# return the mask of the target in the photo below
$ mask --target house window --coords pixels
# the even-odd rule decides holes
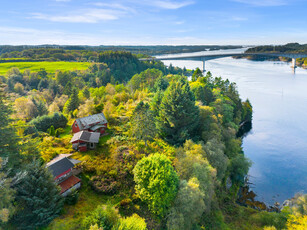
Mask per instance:
[[[90,143],[90,148],[94,148],[94,143]]]
[[[77,127],[77,123],[75,123],[75,127]]]

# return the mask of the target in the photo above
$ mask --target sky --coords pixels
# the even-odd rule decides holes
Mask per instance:
[[[281,44],[292,42],[307,43],[307,0],[164,0],[35,0],[0,0],[0,45],[28,45],[49,44],[72,45],[248,45]]]

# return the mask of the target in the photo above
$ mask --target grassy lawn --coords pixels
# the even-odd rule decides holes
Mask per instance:
[[[82,174],[78,176],[82,179],[82,186],[79,195],[78,201],[76,205],[65,205],[64,210],[62,215],[54,220],[47,228],[49,230],[54,229],[58,230],[62,230],[79,229],[83,218],[87,216],[91,212],[96,209],[97,205],[108,204],[114,205],[121,201],[121,195],[115,195],[111,196],[103,195],[97,193],[93,191],[88,183],[89,179],[89,176]]]
[[[67,125],[65,129],[64,128],[64,132],[60,134],[59,138],[72,137],[72,130],[71,125]]]
[[[38,71],[42,68],[46,68],[44,69],[49,73],[55,73],[56,70],[64,70],[62,71],[69,70],[84,70],[88,68],[91,64],[92,63],[86,62],[68,62],[61,61],[57,62],[16,62],[0,63],[0,75],[5,75],[7,71],[13,67],[15,67],[19,68],[21,72],[22,72],[27,69],[31,69],[31,71]]]

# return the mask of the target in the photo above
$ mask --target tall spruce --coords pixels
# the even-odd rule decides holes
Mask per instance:
[[[19,139],[19,138],[16,133],[14,127],[12,127],[11,122],[10,116],[12,112],[11,107],[7,102],[6,98],[6,94],[3,89],[4,85],[0,82],[0,137],[0,156],[2,160],[7,162],[5,165],[4,169],[7,170],[14,168],[18,167],[17,166],[20,162],[21,157],[19,153],[20,153],[20,146],[18,145]]]
[[[195,99],[188,82],[185,77],[182,77],[173,81],[165,92],[161,103],[160,108],[157,126],[161,136],[168,142],[175,145],[180,145],[184,143],[188,139],[192,138],[196,136],[196,129],[198,125],[199,121],[199,110],[195,103]]]
[[[80,103],[78,95],[78,89],[74,87],[72,90],[72,92],[68,102],[67,108],[69,112],[73,112],[76,108],[77,110]]]
[[[38,161],[34,161],[26,166],[25,171],[20,177],[14,186],[17,192],[16,197],[17,210],[15,215],[11,222],[11,223],[15,225],[20,229],[36,229],[47,225],[55,218],[59,215],[62,209],[63,205],[63,200],[60,194],[59,189],[54,182],[54,179],[50,171],[39,163]]]
[[[14,207],[13,204],[15,192],[16,191],[11,188],[11,179],[7,177],[5,173],[1,171],[3,163],[1,157],[0,160],[0,229],[5,229],[5,224],[10,218],[14,211]]]
[[[133,113],[133,115],[131,121],[131,130],[132,136],[136,137],[137,139],[145,141],[145,145],[147,146],[147,141],[153,139],[156,134],[155,120],[154,117],[153,113],[150,109],[150,108],[149,104],[145,104],[142,100],[136,107]]]

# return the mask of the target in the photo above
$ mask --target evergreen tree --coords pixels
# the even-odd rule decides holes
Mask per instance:
[[[72,91],[72,93],[68,101],[67,102],[67,112],[72,112],[77,109],[78,109],[78,107],[80,103],[79,104],[78,92],[77,88],[73,88]]]
[[[146,147],[147,145],[147,141],[151,139],[155,136],[156,132],[155,121],[153,114],[148,104],[144,104],[142,100],[136,107],[133,113],[131,124],[131,130],[132,136],[133,136],[140,140],[144,140],[145,142]]]
[[[87,99],[91,98],[90,97],[90,92],[86,86],[83,91],[83,96]]]
[[[13,219],[12,223],[16,224],[20,229],[36,229],[48,225],[55,217],[59,216],[63,206],[63,200],[60,194],[59,189],[54,183],[54,179],[51,173],[48,169],[41,165],[40,165],[38,161],[34,161],[26,166],[25,171],[14,186],[17,192],[16,194],[17,210],[16,214]]]
[[[60,136],[60,132],[59,129],[56,129],[55,133],[55,137],[59,137]]]
[[[44,103],[40,100],[36,101],[38,100],[32,99],[33,102],[37,109],[37,116],[44,116],[42,115],[48,114],[48,111]]]
[[[162,90],[162,91],[166,90],[169,85],[169,83],[167,79],[165,78],[167,77],[161,76],[155,81],[154,88],[155,91]]]
[[[53,125],[52,125],[49,130],[49,135],[51,136],[55,136],[55,130]]]
[[[3,161],[7,161],[9,162],[5,165],[5,169],[12,168],[17,165],[19,164],[21,157],[19,153],[19,148],[18,141],[19,143],[19,138],[15,132],[15,129],[10,125],[11,121],[10,116],[12,111],[10,105],[8,105],[5,99],[6,99],[6,95],[3,90],[3,86],[0,80],[0,136],[0,157],[1,157]]]
[[[65,94],[69,96],[72,94],[72,85],[70,81],[69,81],[64,88],[63,94]]]
[[[0,171],[0,229],[1,229],[2,225],[7,222],[14,211],[13,203],[15,192],[16,191],[11,188],[11,180],[8,178],[7,178],[6,174]],[[0,169],[1,171],[2,165],[2,160],[0,157]]]
[[[199,77],[203,77],[202,71],[198,68],[194,71],[194,72],[192,76],[192,80],[193,82],[197,80]]]
[[[191,92],[189,84],[185,78],[181,77],[181,78],[177,80],[172,82],[169,87],[165,92],[160,107],[158,122],[158,127],[160,134],[165,140],[171,144],[180,145],[186,140],[195,137],[195,133],[199,122],[199,110],[195,103],[195,99],[193,93]]]

